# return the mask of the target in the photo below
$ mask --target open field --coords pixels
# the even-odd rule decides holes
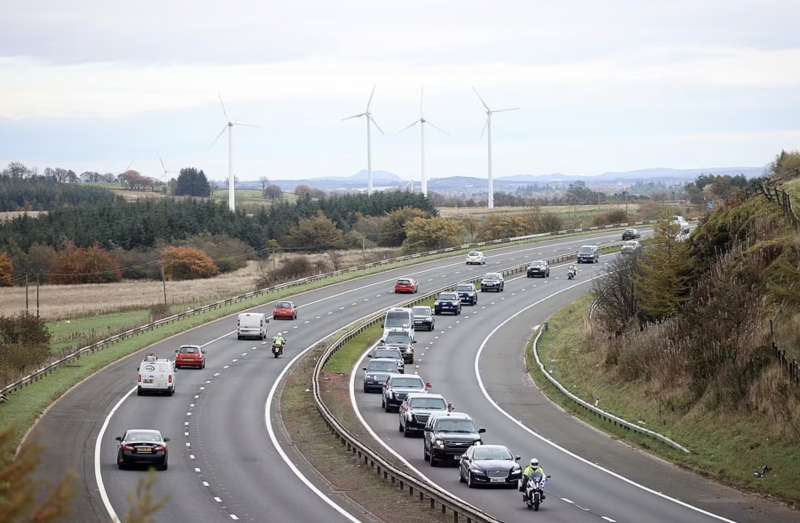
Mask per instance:
[[[6,212],[0,212],[0,222],[13,220],[13,219],[26,214],[31,218],[35,218],[41,215],[47,214],[47,211],[8,211]]]
[[[551,318],[548,331],[542,336],[539,345],[540,356],[550,372],[569,390],[588,401],[598,400],[600,407],[665,435],[690,449],[692,454],[685,454],[602,421],[570,401],[543,377],[529,350],[527,357],[532,376],[539,387],[552,399],[574,415],[605,431],[667,459],[729,484],[772,495],[796,504],[800,501],[800,451],[795,437],[777,435],[765,430],[765,419],[757,413],[710,412],[699,406],[684,414],[661,407],[657,396],[643,382],[622,382],[606,372],[600,351],[588,350],[585,338],[587,310],[592,298],[588,296],[562,310]],[[773,471],[763,479],[754,478],[752,473],[766,463]]]
[[[255,189],[236,189],[236,203],[245,207],[268,206],[271,202],[263,197],[261,190]],[[228,193],[227,189],[215,189],[212,193],[212,198],[216,201],[222,201],[227,202],[228,198]],[[279,200],[290,203],[296,201],[296,196],[294,193],[284,192]]]
[[[614,210],[625,209],[625,203],[620,204],[573,205],[558,205],[537,207],[541,212],[555,214],[561,218],[565,228],[573,228],[591,226],[595,216]],[[486,207],[474,208],[463,207],[459,208],[447,207],[438,208],[440,215],[444,217],[463,218],[484,219],[491,215],[511,216],[518,215],[524,215],[530,213],[533,207],[498,207],[490,211]],[[632,219],[637,220],[639,205],[635,203],[628,203],[628,212]]]

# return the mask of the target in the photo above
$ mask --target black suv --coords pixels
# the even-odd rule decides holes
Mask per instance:
[[[414,432],[422,432],[430,416],[433,414],[443,413],[447,411],[447,403],[444,397],[439,394],[423,393],[409,393],[399,408],[399,431],[404,433],[407,436]]]
[[[487,273],[480,282],[481,292],[486,292],[490,291],[503,292],[504,290],[504,279],[501,273]]]
[[[478,296],[477,291],[474,284],[470,283],[464,283],[456,285],[456,291],[459,297],[462,304],[466,304],[475,305],[478,303]]]
[[[410,336],[409,331],[403,329],[398,329],[390,331],[383,340],[385,347],[392,347],[400,349],[402,354],[404,363],[414,363],[414,349],[413,345],[417,342]]]
[[[527,268],[526,273],[527,278],[540,277],[548,278],[550,274],[550,270],[548,262],[545,260],[537,260],[528,264]]]
[[[462,454],[471,446],[476,443],[483,444],[481,434],[485,432],[484,428],[476,428],[472,418],[465,413],[451,412],[431,416],[424,429],[424,459],[434,466],[440,461],[458,464]]]
[[[418,375],[396,374],[390,376],[383,387],[382,406],[386,412],[390,412],[394,408],[399,408],[409,393],[422,393],[426,392],[424,380]]]
[[[453,292],[441,292],[434,304],[434,314],[439,315],[449,312],[459,316],[461,312],[461,302],[457,293]]]
[[[363,369],[364,373],[363,390],[365,393],[373,391],[381,391],[384,385],[390,376],[399,372],[403,372],[402,368],[399,368],[397,360],[388,358],[372,358]]]
[[[641,236],[638,230],[636,229],[626,229],[622,234],[622,240],[624,241],[636,239],[639,239]]]
[[[576,257],[578,263],[595,263],[599,262],[599,247],[595,245],[585,245],[580,247],[577,253]]]
[[[428,331],[434,331],[435,325],[431,307],[425,306],[415,306],[412,308],[413,326],[414,330],[420,330],[424,329]]]

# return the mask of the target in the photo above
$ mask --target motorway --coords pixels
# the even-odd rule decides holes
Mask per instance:
[[[275,404],[266,405],[277,378],[296,354],[346,325],[387,306],[398,304],[408,299],[391,293],[394,280],[403,275],[417,278],[423,291],[538,258],[545,258],[572,252],[583,243],[617,241],[619,232],[601,232],[576,238],[553,238],[541,243],[511,246],[488,252],[488,265],[466,267],[461,255],[355,279],[304,293],[293,298],[300,307],[298,321],[271,322],[270,335],[283,329],[289,342],[284,357],[275,361],[265,344],[235,339],[235,315],[179,334],[146,350],[162,357],[172,357],[174,349],[182,343],[206,345],[208,361],[205,370],[180,370],[176,378],[176,394],[171,397],[137,397],[135,391],[136,369],[143,353],[116,362],[72,389],[46,412],[29,437],[45,447],[40,480],[51,481],[72,469],[79,474],[79,487],[72,522],[107,521],[112,513],[124,518],[128,508],[128,498],[145,472],[115,468],[116,443],[113,438],[128,428],[156,428],[171,438],[169,471],[158,472],[157,495],[170,497],[168,505],[156,517],[160,522],[248,521],[345,521],[354,519],[345,510],[354,511],[340,494],[328,493],[330,503],[315,494],[295,475],[274,443],[282,440],[278,429],[271,438],[265,420],[265,409],[272,426],[280,427]],[[458,375],[457,382],[475,381],[472,375]],[[271,304],[254,310],[271,312]],[[339,513],[333,506],[346,507]]]
[[[485,427],[484,443],[505,445],[525,463],[535,455],[552,478],[546,487],[547,499],[536,518],[554,522],[711,522],[716,521],[781,522],[798,521],[799,515],[785,506],[725,487],[622,444],[570,416],[546,399],[526,374],[522,349],[537,327],[552,314],[591,290],[591,279],[603,273],[603,265],[580,265],[577,280],[566,280],[566,267],[552,268],[550,279],[527,279],[524,275],[506,280],[505,293],[480,293],[478,306],[464,306],[461,316],[437,316],[435,332],[416,332],[420,375],[437,391],[454,403],[456,410],[469,413],[480,427]],[[422,437],[406,437],[398,431],[398,414],[382,411],[379,394],[364,394],[361,387],[362,371],[351,382],[351,397],[365,424],[385,447],[430,481],[505,521],[518,521],[532,517],[516,490],[469,489],[458,481],[458,467],[432,467],[424,461]],[[353,371],[364,365],[359,360]]]

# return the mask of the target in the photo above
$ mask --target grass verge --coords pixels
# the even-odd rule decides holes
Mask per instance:
[[[317,410],[309,388],[315,363],[324,349],[322,346],[313,350],[297,364],[288,375],[280,395],[280,412],[290,441],[314,469],[328,481],[331,490],[345,496],[358,505],[373,518],[378,521],[413,523],[452,521],[452,514],[445,518],[439,510],[431,510],[427,501],[423,502],[383,480],[361,461],[354,457],[333,435]],[[330,374],[323,384],[323,393],[339,398],[338,404],[344,404],[350,411],[346,377],[339,374]],[[359,348],[366,350],[367,331],[343,348],[347,354],[354,354]],[[343,356],[336,365],[343,364],[347,358]]]
[[[689,448],[693,452],[687,455],[650,438],[629,432],[604,421],[574,404],[547,381],[534,359],[530,347],[525,356],[531,376],[548,397],[574,415],[616,437],[704,475],[734,486],[773,496],[797,506],[800,501],[800,447],[795,439],[774,436],[765,432],[764,422],[758,414],[709,412],[699,406],[683,414],[661,408],[658,399],[643,382],[621,382],[612,373],[606,372],[601,351],[586,350],[585,336],[587,310],[592,298],[588,296],[563,309],[549,320],[549,328],[539,340],[539,354],[548,371],[573,393],[590,402],[598,400],[600,407],[626,419],[661,433]],[[763,479],[754,478],[752,472],[767,463],[773,470]]]

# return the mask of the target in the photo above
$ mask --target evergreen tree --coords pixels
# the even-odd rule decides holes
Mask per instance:
[[[657,321],[667,318],[675,314],[686,300],[689,291],[687,279],[690,271],[689,256],[689,248],[687,243],[676,240],[677,226],[669,222],[663,222],[658,225],[652,242],[647,248],[635,281],[636,293],[646,320]]]
[[[175,190],[175,194],[179,196],[209,197],[211,193],[211,189],[204,172],[193,167],[181,168],[177,181]]]

